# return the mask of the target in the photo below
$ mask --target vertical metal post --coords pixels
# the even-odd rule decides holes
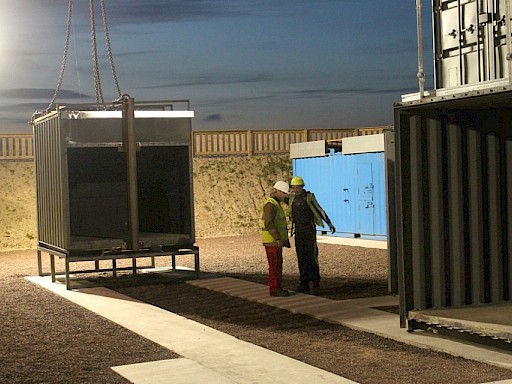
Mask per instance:
[[[505,40],[507,48],[506,58],[507,62],[508,72],[508,79],[510,84],[512,84],[512,38],[511,33],[512,35],[512,29],[510,24],[511,20],[510,0],[505,0],[505,13],[506,21],[505,25],[506,29],[506,40]]]
[[[37,253],[37,258],[38,270],[38,274],[39,276],[43,276],[42,263],[42,259],[41,252],[38,248]]]
[[[465,270],[464,228],[464,195],[463,164],[464,158],[462,144],[462,130],[460,126],[455,124],[447,124],[448,154],[448,208],[448,213],[449,227],[448,231],[449,241],[449,255],[451,270],[451,305],[457,307],[466,304],[466,292],[465,285],[466,281]]]
[[[411,276],[410,253],[410,220],[406,219],[410,216],[410,183],[408,179],[408,173],[410,161],[410,150],[408,124],[404,122],[408,117],[403,117],[399,111],[395,110],[395,170],[396,224],[396,247],[399,302],[400,327],[403,328],[407,327],[407,319],[408,311],[413,308],[413,304],[409,288],[412,285],[410,280]]]
[[[50,265],[51,277],[51,281],[54,283],[56,280],[55,260],[55,258],[53,254],[50,254]],[[67,261],[68,256],[66,254],[66,263]],[[69,272],[66,273],[69,274]],[[66,265],[68,265],[67,263]]]
[[[135,138],[134,99],[127,95],[123,95],[123,112],[122,116],[123,136],[123,144],[126,154],[128,193],[128,219],[130,250],[139,251],[139,225],[137,179],[137,163],[136,156],[137,146]]]
[[[503,281],[502,246],[502,235],[501,231],[502,225],[502,211],[500,202],[502,198],[501,184],[502,172],[500,168],[500,156],[502,156],[503,150],[500,138],[492,134],[486,136],[487,154],[487,174],[488,202],[489,220],[488,222],[489,234],[490,290],[490,297],[491,303],[498,303],[503,301]],[[497,127],[498,122],[488,120],[487,124],[493,127]]]
[[[396,210],[395,183],[395,135],[394,131],[386,130],[384,131],[385,143],[385,154],[386,158],[385,171],[386,180],[387,218],[387,230],[388,234],[387,238],[388,250],[388,266],[389,270],[388,275],[388,292],[398,293],[398,280],[396,238],[396,219],[395,214]]]
[[[512,276],[512,140],[506,138],[505,143],[505,166],[506,190],[506,216],[507,230],[506,234],[505,245],[507,250],[508,258],[508,271],[507,271],[509,279],[508,280],[508,290],[509,294],[508,299],[510,302],[512,295],[512,279],[509,277]]]
[[[444,219],[445,217],[443,196],[443,165],[442,132],[441,121],[436,119],[427,119],[428,139],[428,178],[429,188],[428,192],[429,196],[429,226],[431,259],[432,285],[432,308],[441,308],[446,306],[446,291],[445,260],[446,256],[445,249],[445,235]]]
[[[468,181],[469,219],[470,259],[471,293],[472,300],[471,304],[477,305],[485,303],[484,272],[484,248],[482,239],[484,238],[484,221],[483,214],[484,210],[483,203],[483,187],[484,189],[482,165],[486,163],[482,157],[483,155],[481,134],[475,129],[468,129],[468,152]]]
[[[424,144],[422,131],[423,125],[423,120],[420,115],[410,116],[409,122],[410,126],[410,148],[411,212],[411,247],[412,265],[414,308],[421,309],[426,308],[426,277],[427,275],[425,261],[429,248],[425,242],[425,198],[424,183],[426,167],[424,163],[424,153],[423,148]]]
[[[421,6],[422,8],[421,0],[416,0],[417,29],[418,54],[418,71],[417,76],[419,84],[419,96],[421,100],[424,96],[425,80],[424,70],[423,55],[423,50],[422,27],[422,19]]]

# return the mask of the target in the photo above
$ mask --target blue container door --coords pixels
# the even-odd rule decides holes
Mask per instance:
[[[335,195],[336,199],[333,204],[332,212],[328,212],[332,219],[337,231],[342,236],[352,236],[356,232],[357,210],[355,194],[356,184],[353,175],[354,162],[353,161],[354,157],[348,156],[338,153],[330,157],[335,161],[335,171],[330,180],[334,187],[333,195]]]
[[[357,168],[356,175],[358,207],[358,218],[359,216],[357,232],[361,234],[375,234],[375,219],[374,188],[372,163],[358,163]]]

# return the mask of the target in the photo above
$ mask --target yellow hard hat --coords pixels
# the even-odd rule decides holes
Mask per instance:
[[[290,184],[292,185],[290,186],[304,186],[305,184],[303,178],[299,176],[294,176],[296,177],[293,177]]]

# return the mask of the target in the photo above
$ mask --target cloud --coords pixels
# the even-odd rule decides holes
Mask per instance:
[[[216,74],[191,77],[189,80],[181,82],[163,84],[159,85],[139,87],[139,89],[147,89],[168,88],[182,86],[193,86],[212,85],[239,84],[263,82],[271,81],[275,78],[271,75],[266,73],[262,73],[258,74],[232,74],[222,75]]]
[[[54,89],[36,88],[16,88],[14,89],[0,90],[0,97],[3,97],[13,99],[47,99],[49,102],[53,97],[55,91]],[[68,99],[75,99],[86,98],[91,97],[71,90],[60,90],[59,94],[59,98]]]
[[[32,111],[39,110],[46,108],[46,107],[48,103],[20,103],[22,104],[17,104],[5,106],[1,107],[0,110],[4,110],[15,113],[20,112]]]
[[[107,15],[114,25],[118,25],[121,23],[132,24],[153,23],[205,19],[245,14],[248,12],[244,8],[243,2],[222,1],[214,0],[127,0],[123,1],[113,1],[107,8]]]
[[[341,88],[339,89],[308,89],[296,91],[288,92],[288,94],[303,96],[324,96],[346,94],[385,94],[396,93],[401,94],[414,92],[414,90],[410,88],[385,88],[381,89],[367,88]]]
[[[203,121],[208,122],[218,122],[222,121],[222,115],[218,113],[214,113],[216,114],[211,114],[207,116],[203,119]]]

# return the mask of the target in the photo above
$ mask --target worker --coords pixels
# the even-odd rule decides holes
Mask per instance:
[[[282,289],[283,247],[290,247],[286,217],[281,203],[288,203],[289,185],[286,181],[277,181],[273,187],[270,197],[268,197],[263,207],[260,223],[263,245],[264,245],[267,257],[269,270],[268,275],[268,284],[270,296],[275,296],[282,297],[291,295],[289,291]]]
[[[305,185],[303,178],[299,176],[294,176],[291,181],[291,192],[289,200],[289,213],[292,224],[292,235],[295,235],[295,247],[297,255],[300,279],[298,291],[304,293],[310,293],[318,295],[320,286],[320,274],[318,258],[318,249],[316,239],[316,225],[323,227],[323,221],[327,224],[332,232],[335,233],[335,228],[327,215],[316,200],[314,194],[304,189]]]

